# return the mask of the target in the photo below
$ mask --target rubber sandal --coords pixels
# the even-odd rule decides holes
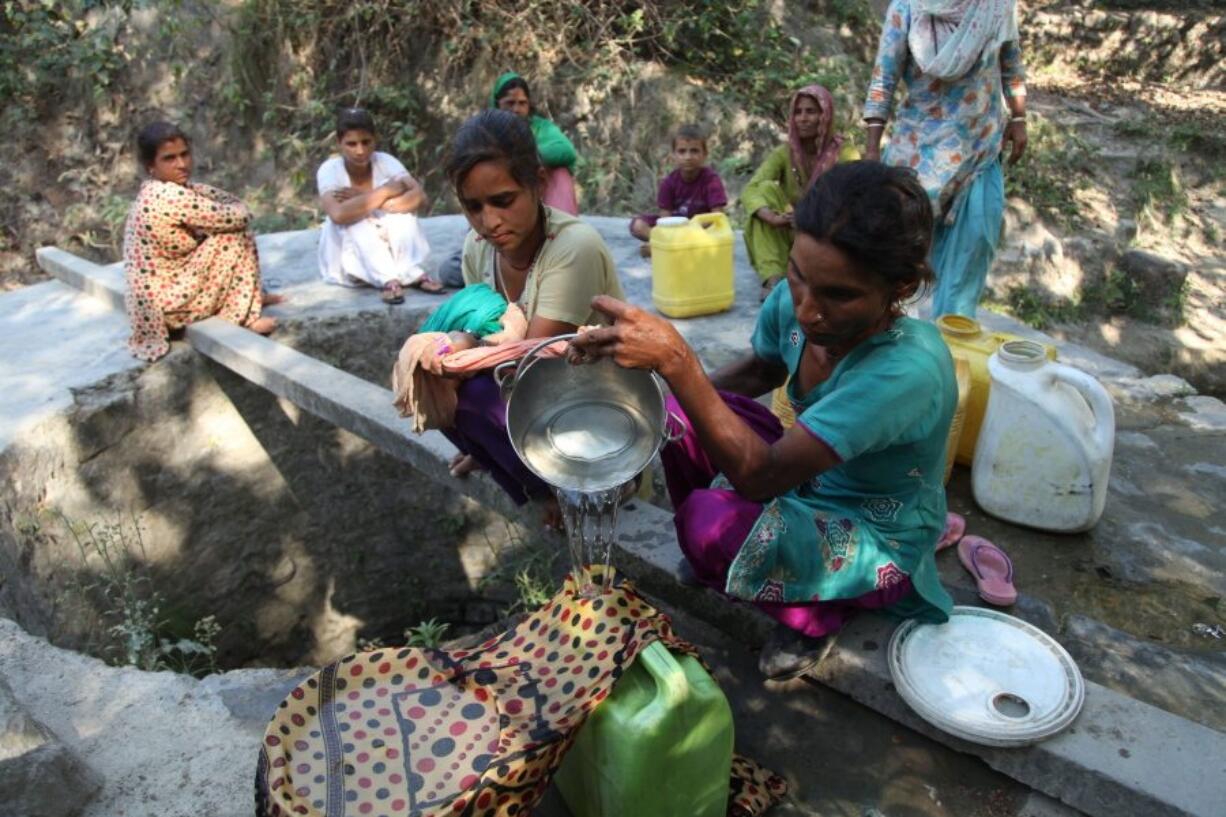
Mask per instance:
[[[390,282],[384,286],[381,292],[381,299],[385,304],[392,305],[402,304],[405,300],[403,290],[401,286],[398,282]]]
[[[1013,584],[1013,566],[1007,554],[991,542],[981,537],[969,535],[963,537],[957,546],[960,562],[975,579],[978,587],[980,597],[985,601],[996,606],[1009,606],[1015,603],[1017,598],[1017,591]]]
[[[836,634],[827,634],[816,638],[803,635],[778,622],[775,629],[768,638],[759,655],[758,667],[761,674],[769,680],[783,681],[798,677],[813,669],[830,654],[836,640]]]
[[[936,545],[935,552],[939,552],[958,543],[964,536],[966,529],[966,522],[964,516],[950,512],[946,516],[946,522],[944,530]]]

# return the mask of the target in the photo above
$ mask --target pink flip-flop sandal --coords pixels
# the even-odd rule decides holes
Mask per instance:
[[[946,522],[944,530],[936,545],[935,551],[939,552],[958,543],[964,536],[966,529],[966,521],[964,517],[955,513],[949,512],[946,516]]]
[[[980,597],[989,603],[998,606],[1010,606],[1016,602],[1017,592],[1012,582],[1013,566],[1008,556],[991,542],[981,537],[970,535],[963,537],[957,546],[959,558],[963,566],[975,577]]]

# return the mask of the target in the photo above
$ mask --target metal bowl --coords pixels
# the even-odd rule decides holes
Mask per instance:
[[[575,366],[562,358],[542,358],[536,355],[542,348],[575,335],[565,335],[545,340],[516,365],[514,376],[507,375],[501,382],[507,405],[507,429],[513,448],[528,467],[544,481],[559,489],[590,493],[611,489],[631,480],[647,466],[668,437],[664,389],[658,377],[649,371],[623,368],[608,358]]]

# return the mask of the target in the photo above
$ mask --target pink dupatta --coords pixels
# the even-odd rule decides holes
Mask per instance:
[[[820,176],[836,164],[844,141],[843,136],[832,134],[834,115],[834,101],[832,95],[824,86],[813,84],[799,89],[793,96],[789,105],[788,128],[788,139],[792,162],[798,173],[802,174],[809,163],[809,155],[804,150],[795,121],[795,108],[800,97],[808,96],[817,102],[821,115],[818,132],[816,136],[817,151],[813,159],[812,172],[807,180],[801,179],[804,183],[802,192],[808,191]]]

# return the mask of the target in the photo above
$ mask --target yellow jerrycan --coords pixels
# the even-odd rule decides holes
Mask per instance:
[[[694,657],[673,654],[658,640],[645,648],[618,681],[611,694],[589,715],[553,779],[574,817],[726,817],[733,742],[732,710],[718,685]]]
[[[955,461],[966,466],[972,465],[991,387],[991,379],[988,369],[988,360],[1004,342],[1021,339],[1013,334],[986,331],[978,321],[961,315],[942,315],[935,321],[955,361],[965,360],[969,367],[970,381],[969,393],[965,399],[964,419],[957,445]],[[1047,358],[1054,361],[1056,357],[1056,348],[1043,345]]]
[[[734,300],[734,236],[727,216],[722,213],[704,213],[688,219],[681,217],[662,217],[650,233],[652,260],[652,296],[655,307],[665,315],[678,318],[692,317],[719,312],[730,308]]]

